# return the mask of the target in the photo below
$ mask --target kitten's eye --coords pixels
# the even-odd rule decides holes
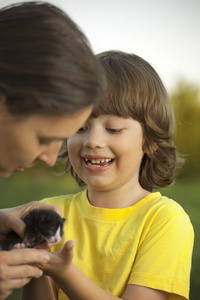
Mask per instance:
[[[118,128],[106,128],[107,131],[112,134],[116,134],[121,132],[123,130],[120,128],[116,129]]]

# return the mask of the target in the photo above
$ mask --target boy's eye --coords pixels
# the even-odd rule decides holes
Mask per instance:
[[[122,130],[120,127],[119,129],[113,128],[106,128],[106,130],[110,133],[116,134],[121,132]]]

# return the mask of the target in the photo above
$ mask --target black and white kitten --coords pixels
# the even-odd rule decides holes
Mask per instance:
[[[65,219],[60,217],[56,212],[52,210],[42,209],[33,209],[23,220],[26,225],[25,233],[23,238],[17,235],[17,233],[13,231],[7,234],[6,238],[0,243],[0,250],[10,250],[14,248],[32,248],[43,243],[47,242],[52,244],[60,242],[63,232],[63,224]]]

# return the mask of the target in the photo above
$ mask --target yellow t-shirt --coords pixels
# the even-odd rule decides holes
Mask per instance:
[[[75,240],[74,257],[73,261],[79,270],[99,286],[114,295],[120,297],[128,284],[134,284],[165,291],[171,294],[169,299],[172,300],[184,298],[188,299],[189,291],[189,282],[191,266],[191,260],[193,245],[193,229],[188,216],[179,204],[169,198],[161,196],[159,192],[149,194],[133,206],[121,209],[107,209],[95,207],[90,204],[87,198],[87,190],[74,195],[60,196],[42,200],[43,202],[60,206],[63,211],[63,217],[67,218],[64,228],[64,234],[61,242],[51,249],[54,251],[61,249],[67,240]],[[59,300],[69,299],[60,288],[58,291]]]

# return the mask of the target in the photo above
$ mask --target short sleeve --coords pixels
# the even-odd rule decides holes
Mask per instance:
[[[189,286],[193,245],[194,233],[189,217],[184,213],[179,213],[167,218],[165,217],[155,219],[146,233],[141,239],[141,243],[140,243],[129,280],[128,284],[135,284],[144,286],[165,291],[171,294],[170,299],[176,299],[176,295],[178,295],[188,299],[189,293]]]

